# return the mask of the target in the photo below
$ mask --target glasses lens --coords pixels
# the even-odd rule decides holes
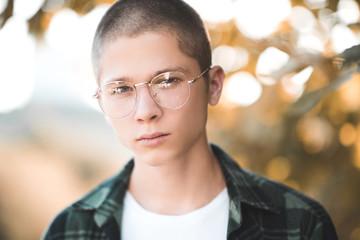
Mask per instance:
[[[190,94],[190,85],[187,78],[184,74],[175,72],[165,73],[160,75],[153,79],[151,83],[151,90],[154,98],[157,103],[164,108],[171,109],[177,109],[181,107],[188,101]]]
[[[100,105],[105,114],[111,117],[115,118],[119,118],[123,117],[127,115],[132,111],[135,106],[136,102],[136,92],[133,86],[126,82],[121,81],[117,82],[112,82],[105,85],[101,88]]]

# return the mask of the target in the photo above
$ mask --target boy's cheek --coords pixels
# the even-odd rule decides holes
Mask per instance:
[[[134,136],[132,136],[129,130],[132,129],[128,123],[127,124],[122,122],[121,119],[113,119],[109,118],[109,122],[119,141],[126,147],[128,147],[127,144],[128,146],[127,142],[132,141],[130,140],[134,138]]]

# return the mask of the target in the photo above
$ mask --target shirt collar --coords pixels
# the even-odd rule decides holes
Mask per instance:
[[[100,228],[106,224],[113,217],[115,212],[119,215],[122,215],[123,207],[123,202],[124,196],[128,187],[130,176],[134,166],[134,161],[130,160],[124,167],[120,173],[106,181],[87,195],[83,199],[72,205],[72,208],[76,210],[95,211],[94,215],[94,219],[96,223]]]
[[[224,175],[229,194],[229,198],[234,201],[238,201],[257,208],[266,210],[274,212],[278,212],[279,210],[276,203],[271,199],[263,193],[263,190],[261,190],[259,181],[261,181],[261,177],[249,171],[242,168],[227,154],[223,150],[217,146],[211,143],[212,150],[218,159]]]
[[[224,175],[230,200],[229,205],[228,236],[242,225],[242,219],[241,208],[246,206],[245,205],[268,211],[275,213],[280,213],[280,210],[275,202],[264,194],[260,187],[263,178],[247,170],[242,169],[232,158],[216,145],[212,144],[211,145],[212,150],[218,159]]]

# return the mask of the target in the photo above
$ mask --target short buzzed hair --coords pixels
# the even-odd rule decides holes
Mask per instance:
[[[116,40],[119,37],[134,37],[146,32],[160,32],[158,33],[168,32],[174,34],[177,39],[179,48],[184,54],[197,60],[201,69],[204,70],[211,66],[211,49],[209,39],[205,28],[203,22],[197,12],[182,0],[117,0],[108,10],[102,18],[98,26],[94,37],[92,49],[92,58],[93,68],[98,82],[101,69],[101,63],[102,51],[107,42]]]

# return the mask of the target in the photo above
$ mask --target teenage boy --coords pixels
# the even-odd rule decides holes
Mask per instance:
[[[197,13],[181,0],[121,0],[112,5],[100,22],[95,35],[93,46],[93,64],[99,87],[96,96],[102,109],[110,121],[121,143],[134,153],[134,157],[117,176],[105,182],[82,199],[66,209],[56,217],[45,234],[44,239],[157,239],[242,239],[337,239],[334,227],[327,213],[319,204],[296,191],[241,168],[228,155],[215,145],[209,145],[205,129],[208,103],[213,106],[219,102],[225,75],[220,66],[211,66],[211,49],[203,24]]]

